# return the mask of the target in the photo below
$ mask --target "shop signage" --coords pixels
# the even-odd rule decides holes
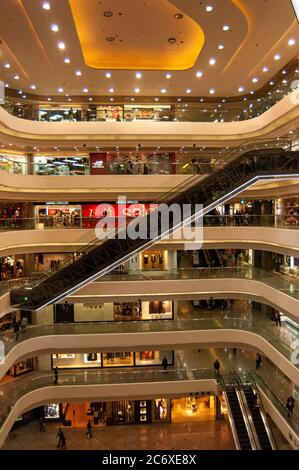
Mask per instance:
[[[69,202],[65,201],[50,201],[45,203],[47,205],[69,205]]]
[[[104,164],[103,160],[97,160],[92,163],[92,168],[98,169],[102,169],[104,168]]]

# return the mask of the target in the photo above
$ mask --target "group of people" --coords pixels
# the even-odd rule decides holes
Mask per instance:
[[[17,228],[18,226],[18,221],[22,216],[20,207],[10,206],[6,206],[1,208],[0,209],[0,228]]]

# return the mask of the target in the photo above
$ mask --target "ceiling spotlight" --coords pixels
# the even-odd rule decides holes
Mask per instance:
[[[89,89],[88,91],[88,88],[84,87],[86,88],[83,88],[83,92],[86,93],[88,93]]]
[[[49,97],[46,99],[49,101],[51,101],[51,98]]]
[[[9,84],[7,82],[5,85],[5,88],[8,88],[9,86]]]
[[[240,93],[244,91],[244,87],[240,86],[238,89],[238,90]]]
[[[68,98],[68,101],[71,102],[73,100],[70,98]]]
[[[223,44],[219,44],[218,47],[219,50],[223,50],[224,49],[224,45]]]
[[[263,67],[262,71],[265,73],[269,71],[268,67],[264,66],[266,67]]]
[[[58,87],[58,92],[61,93],[65,92],[64,91],[64,90],[61,86],[59,89]]]
[[[296,44],[296,40],[293,38],[292,38],[288,40],[288,45],[291,46],[295,45]]]
[[[160,91],[162,92],[160,93],[166,93],[167,90],[164,88],[163,87]]]
[[[171,78],[171,74],[169,73],[166,74],[166,79],[170,79]]]
[[[214,94],[215,92],[215,88],[214,90],[213,88],[209,90],[210,95],[211,94]]]
[[[57,47],[61,50],[64,50],[65,48],[65,43],[63,41],[59,41],[57,45],[59,46]]]
[[[275,82],[274,81],[270,81],[270,84],[271,86],[274,85]]]
[[[205,9],[208,13],[209,12],[213,11],[213,6],[209,5],[207,5]]]
[[[134,90],[135,93],[140,93],[140,88],[136,87]]]
[[[70,58],[66,57],[65,59],[64,57],[64,63],[69,64],[70,64],[71,61]]]
[[[157,102],[158,100],[159,102],[159,98],[156,97],[154,100]]]
[[[135,98],[131,97],[131,101],[135,101]]]
[[[59,30],[59,26],[56,24],[52,24],[51,26],[51,30],[54,32],[58,32]]]
[[[93,101],[93,98],[91,97],[89,97],[89,101]]]
[[[11,67],[10,63],[5,63],[4,66],[4,68],[9,69]]]
[[[44,10],[50,10],[51,6],[50,6],[49,2],[43,2],[42,7]]]
[[[196,73],[196,77],[199,78],[203,76],[203,72],[201,71],[197,71]]]
[[[176,38],[172,37],[171,36],[168,40],[169,43],[172,44],[176,43]]]
[[[215,65],[216,61],[216,59],[214,58],[210,58],[209,61],[210,66],[211,65]]]
[[[177,19],[182,19],[183,18],[183,14],[179,13],[178,13],[174,15],[174,18]]]
[[[36,85],[34,84],[33,84],[29,87],[33,90],[37,89],[36,88]]]
[[[106,17],[112,17],[113,15],[114,14],[110,11],[106,11],[102,14]]]
[[[280,60],[281,56],[280,54],[275,54],[274,59],[275,60]]]
[[[139,79],[142,77],[142,73],[140,72],[136,72],[135,76],[138,80]]]
[[[282,70],[282,74],[287,74],[287,71],[286,70]]]
[[[253,83],[257,83],[259,79],[256,77],[255,76],[252,80]]]
[[[110,92],[108,93],[113,93],[114,92],[114,88],[110,87],[108,91]]]
[[[187,90],[186,88],[186,93],[189,94],[190,94],[192,90],[189,88]]]
[[[105,75],[106,78],[111,78],[111,76],[112,76],[110,72],[107,72]]]
[[[229,25],[224,25],[223,27],[223,31],[229,31],[230,29]]]
[[[79,70],[78,69],[75,73],[76,76],[81,76],[82,74],[83,73]]]
[[[111,96],[110,101],[114,101],[114,98],[112,97]]]
[[[19,80],[20,77],[18,75],[14,75],[14,79],[17,80]]]

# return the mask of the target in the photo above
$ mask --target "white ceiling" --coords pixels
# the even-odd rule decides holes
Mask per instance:
[[[299,29],[290,0],[167,0],[171,5],[184,15],[183,19],[177,20],[173,19],[173,27],[166,31],[156,32],[153,20],[151,34],[156,38],[159,33],[161,42],[179,33],[179,23],[187,16],[199,24],[205,35],[205,43],[193,67],[182,71],[170,70],[171,78],[166,78],[167,71],[154,70],[99,70],[88,67],[84,60],[79,39],[68,0],[49,0],[50,10],[43,10],[43,0],[1,0],[0,31],[0,77],[12,88],[47,96],[70,95],[150,96],[154,97],[167,96],[211,96],[208,91],[212,88],[216,90],[214,96],[239,96],[261,88],[282,68],[299,54]],[[97,11],[102,22],[99,26],[99,35],[118,34],[124,38],[123,42],[113,41],[108,47],[118,47],[120,54],[126,54],[125,41],[136,42],[136,48],[140,41],[139,20],[134,14],[134,3],[142,1],[146,13],[152,4],[157,9],[160,0],[85,0],[86,9]],[[66,47],[64,51],[58,49],[57,45],[58,41],[64,41]],[[51,31],[51,26],[54,22],[60,27],[58,32]],[[110,19],[103,15],[104,11],[112,11],[113,15]],[[135,77],[135,71],[143,72],[141,80]],[[209,64],[209,58],[216,58],[215,66]],[[205,10],[208,4],[214,8],[210,13]],[[287,45],[290,39],[296,39],[295,45]],[[63,63],[66,56],[72,60],[70,64]],[[222,31],[225,24],[230,26],[230,31]],[[203,77],[196,77],[196,71],[202,71]],[[105,72],[111,72],[111,78],[105,78]],[[274,60],[275,54],[280,54],[280,60]],[[81,77],[75,74],[76,70],[81,70]],[[167,90],[167,94],[161,94],[162,87]],[[218,49],[219,44],[225,45],[223,50]],[[31,84],[37,86],[34,91],[30,89]],[[254,77],[259,78],[256,83],[251,82]],[[10,63],[10,68],[4,68],[5,63]],[[133,92],[136,87],[140,89],[139,93]],[[263,67],[268,67],[269,71],[263,72]],[[60,87],[64,90],[61,94],[57,91]],[[168,47],[180,47],[177,43]],[[243,87],[245,91],[239,92],[239,87]],[[187,88],[192,90],[190,94],[186,93]],[[14,79],[15,74],[19,76],[19,80]],[[84,87],[88,89],[88,93],[83,92]],[[169,17],[166,23],[169,29]],[[113,88],[114,92],[109,92],[109,88]]]

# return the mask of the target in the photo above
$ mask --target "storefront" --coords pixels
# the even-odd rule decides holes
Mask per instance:
[[[66,120],[69,121],[82,121],[82,113],[81,108],[63,107],[54,108],[49,106],[50,107],[43,107],[38,110],[38,120],[40,121],[57,122]]]
[[[24,272],[24,265],[25,263],[24,256],[20,255],[10,255],[12,256],[8,256],[0,258],[0,260],[1,280],[3,280],[22,276]]]
[[[158,152],[153,153],[135,152],[123,153],[97,152],[95,153],[90,153],[90,174],[141,174],[176,174],[176,152]]]
[[[43,204],[38,204],[34,206],[34,212],[36,223],[38,224],[38,228],[48,228],[81,227],[81,204],[70,204],[66,201],[56,202],[52,202],[50,201]]]
[[[167,257],[168,253],[167,250],[151,250],[149,251],[145,251],[140,255],[141,257],[141,270],[148,271],[148,270],[152,271],[163,270],[167,269]]]
[[[3,152],[0,156],[0,170],[15,174],[27,174],[26,157],[25,155],[7,154],[3,154]]]
[[[291,226],[298,226],[299,224],[299,198],[295,197],[291,198],[283,199],[281,204],[281,208],[283,217],[282,217],[285,224]]]
[[[76,354],[72,353],[64,354],[52,354],[51,358],[52,364],[52,369],[57,367],[58,369],[67,370],[73,369],[102,368],[125,367],[130,367],[161,366],[162,359],[166,357],[169,365],[174,365],[174,356],[173,351],[142,351],[140,352],[115,352],[99,353],[93,352],[82,354]]]
[[[38,175],[44,175],[67,176],[71,175],[80,176],[89,174],[89,156],[65,156],[59,155],[59,157],[46,156],[38,155],[33,156],[33,174]]]
[[[34,271],[37,273],[41,272],[58,271],[62,265],[68,261],[73,262],[75,259],[75,254],[71,253],[39,253],[34,255]]]

